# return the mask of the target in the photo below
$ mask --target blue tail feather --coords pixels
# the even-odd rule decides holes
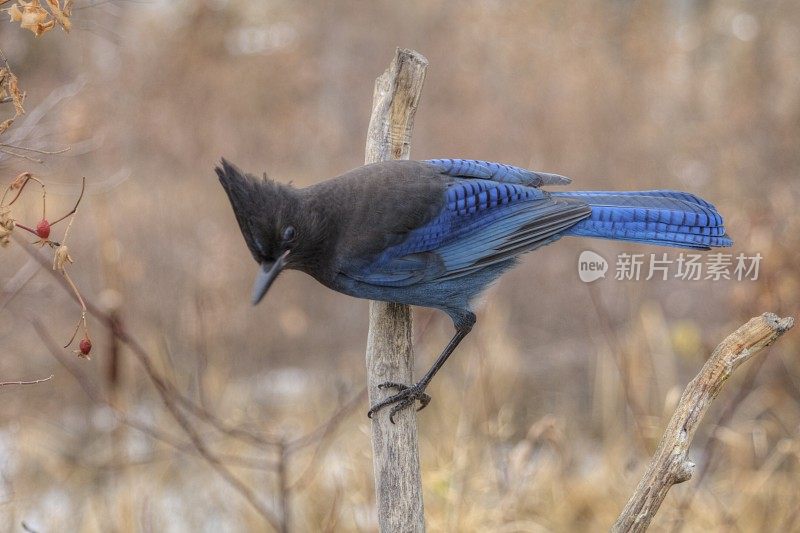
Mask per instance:
[[[563,235],[571,235],[622,240],[668,246],[704,249],[731,246],[733,242],[726,233],[722,217],[713,205],[699,197],[686,192],[657,190],[634,192],[596,191],[552,192],[552,196],[577,199],[588,203],[592,208],[591,215],[568,229]]]

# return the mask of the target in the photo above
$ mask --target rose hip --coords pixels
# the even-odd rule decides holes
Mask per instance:
[[[92,348],[92,344],[89,338],[84,337],[79,344],[79,351],[82,356],[88,356]]]
[[[43,219],[39,221],[36,227],[36,235],[40,238],[44,240],[48,239],[50,234],[51,229],[51,225],[47,219]]]

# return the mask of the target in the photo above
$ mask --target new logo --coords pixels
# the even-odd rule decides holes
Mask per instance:
[[[583,282],[587,283],[595,281],[600,278],[604,278],[608,268],[608,262],[600,255],[592,251],[586,250],[581,253],[578,260],[578,271],[579,277]]]

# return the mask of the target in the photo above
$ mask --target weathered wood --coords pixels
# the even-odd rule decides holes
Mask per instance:
[[[425,529],[415,409],[406,409],[396,415],[394,425],[389,420],[389,409],[384,409],[372,418],[372,438],[375,485],[379,527],[382,532],[418,532]],[[367,135],[365,164],[394,159],[408,159],[410,154],[410,142],[415,113],[419,102],[428,62],[421,54],[411,50],[397,49],[389,68],[375,82],[372,113]],[[411,314],[408,306],[371,301],[366,358],[370,405],[377,403],[393,392],[377,388],[380,383],[388,381],[412,384],[413,356]]]
[[[697,428],[708,408],[720,391],[724,383],[740,365],[771,344],[795,324],[792,317],[780,319],[774,314],[766,313],[752,319],[727,337],[714,351],[697,376],[688,384],[653,456],[635,491],[612,528],[612,532],[645,532],[672,485],[691,479],[695,465],[688,458],[688,451]]]

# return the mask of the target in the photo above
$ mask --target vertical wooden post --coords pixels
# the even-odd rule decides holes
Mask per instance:
[[[375,485],[379,527],[382,532],[421,532],[425,529],[415,409],[409,408],[395,416],[396,425],[389,422],[388,408],[376,414],[372,420],[372,437]],[[410,154],[410,142],[415,113],[419,102],[428,63],[426,58],[412,50],[398,48],[389,67],[375,82],[372,112],[367,135],[365,164],[395,159],[408,159]],[[379,389],[378,384],[388,381],[412,384],[413,355],[411,314],[408,306],[371,301],[369,316],[369,329],[366,357],[369,399],[371,405],[383,399],[393,392]]]

